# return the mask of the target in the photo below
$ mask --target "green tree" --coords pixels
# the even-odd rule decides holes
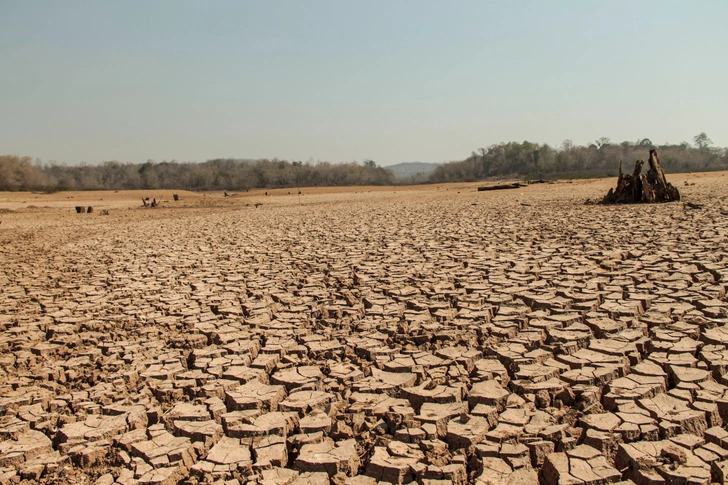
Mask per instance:
[[[693,140],[696,146],[697,146],[701,153],[705,153],[709,151],[710,145],[712,145],[712,140],[710,140],[705,132],[701,132],[701,133],[695,136]]]
[[[646,148],[650,149],[654,146],[652,142],[649,138],[643,138],[636,143],[637,148]]]

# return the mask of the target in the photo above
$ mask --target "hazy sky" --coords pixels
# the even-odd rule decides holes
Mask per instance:
[[[328,1],[48,1],[0,0],[0,154],[16,154],[66,162],[193,160],[226,157],[343,161],[372,159],[384,165],[407,161],[435,162],[465,158],[475,149],[503,141],[533,141],[558,145],[566,138],[583,145],[603,136],[619,141],[649,137],[654,143],[689,141],[702,130],[719,146],[728,146],[728,1],[467,1],[332,0]]]

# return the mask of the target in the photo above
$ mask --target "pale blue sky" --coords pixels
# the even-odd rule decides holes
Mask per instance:
[[[704,130],[718,146],[728,146],[726,115],[728,104],[728,1],[412,1],[180,1],[0,1],[0,154],[19,154],[66,162],[171,160],[202,161],[214,157],[278,158],[298,160],[359,161],[370,159],[384,165],[407,161],[435,162],[467,158],[472,150],[503,141],[533,141],[558,145],[566,138],[583,145],[603,136],[619,141],[648,137],[657,143],[689,141]]]

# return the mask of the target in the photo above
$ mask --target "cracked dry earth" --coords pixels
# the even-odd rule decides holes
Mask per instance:
[[[601,198],[613,180],[535,185],[512,191],[478,193],[472,185],[304,194],[303,205],[288,195],[251,195],[226,204],[142,209],[132,196],[127,209],[117,204],[109,216],[69,213],[70,206],[16,207],[0,215],[0,484],[14,483],[342,485],[408,484],[433,485],[599,485],[615,482],[644,485],[699,485],[725,481],[728,469],[728,307],[728,184],[722,174],[670,176],[696,208],[679,203],[646,206],[592,206],[583,200]]]

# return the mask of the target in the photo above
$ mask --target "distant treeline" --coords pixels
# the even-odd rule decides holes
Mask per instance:
[[[0,156],[0,190],[83,190],[182,189],[203,191],[216,190],[243,190],[258,188],[365,185],[391,185],[404,182],[397,179],[392,171],[371,161],[360,163],[294,162],[275,159],[267,160],[214,159],[199,163],[167,161],[156,163],[152,160],[139,164],[110,161],[95,165],[61,165],[13,155]],[[624,161],[624,172],[631,172],[637,159],[647,160],[649,148],[657,148],[663,168],[668,172],[728,170],[728,150],[713,147],[704,132],[694,138],[694,145],[688,144],[654,146],[649,139],[615,144],[605,137],[587,146],[578,146],[567,140],[558,148],[526,141],[503,143],[480,149],[465,160],[447,163],[437,167],[425,181],[433,183],[475,181],[493,177],[514,177],[531,179],[573,177],[616,176],[620,161]]]
[[[182,189],[202,191],[221,190],[245,190],[253,188],[266,188],[363,185],[391,185],[396,183],[396,178],[392,172],[371,161],[360,163],[307,163],[278,160],[255,160],[215,159],[200,163],[186,162],[155,162],[150,160],[142,164],[122,163],[115,161],[104,162],[98,165],[72,165],[43,164],[28,157],[0,156],[0,190],[85,190]]]
[[[661,164],[666,172],[678,172],[728,170],[728,151],[724,148],[711,147],[712,143],[704,132],[694,138],[694,146],[686,142],[678,145],[669,144],[656,146],[647,138],[634,142],[611,143],[608,138],[602,138],[587,146],[578,146],[567,140],[559,148],[523,141],[497,144],[474,152],[466,160],[447,163],[437,167],[429,177],[429,181],[435,183],[475,181],[491,177],[517,177],[531,179],[551,178],[617,176],[620,161],[624,162],[623,170],[629,173],[633,172],[635,160],[648,160],[650,148],[657,148]]]

